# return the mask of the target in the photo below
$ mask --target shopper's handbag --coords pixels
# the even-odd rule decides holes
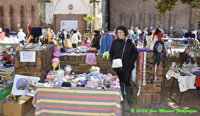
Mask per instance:
[[[121,58],[113,59],[112,64],[112,68],[122,68],[123,66],[122,61],[124,53],[124,52],[126,45],[127,39],[126,37],[124,48],[123,46],[123,50]]]

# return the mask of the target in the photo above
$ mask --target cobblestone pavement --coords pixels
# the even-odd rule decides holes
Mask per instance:
[[[128,105],[126,101],[122,104],[123,108],[123,116],[200,116],[200,97],[197,92],[196,90],[190,90],[184,93],[180,105],[176,105],[169,97],[169,94],[170,88],[163,88],[161,94],[161,103],[159,104],[149,104],[151,105],[143,104],[133,104],[132,106]],[[175,100],[179,99],[180,95],[179,90],[177,87],[174,92],[173,97],[175,97]],[[195,110],[198,112],[196,113],[178,113],[180,110],[189,111]],[[157,113],[150,113],[150,111],[151,109],[155,111],[157,111]],[[171,110],[171,113],[163,113],[167,110]],[[131,109],[132,111],[134,113],[131,113]],[[177,109],[181,109],[179,110],[175,110]],[[144,112],[146,111],[147,113]],[[143,113],[138,113],[141,112]]]

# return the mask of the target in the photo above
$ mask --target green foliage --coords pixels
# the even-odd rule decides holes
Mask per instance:
[[[96,17],[90,15],[86,15],[88,16],[84,17],[83,16],[84,20],[89,21],[93,21]]]
[[[157,22],[158,25],[162,25],[163,23],[160,21]]]
[[[200,9],[200,0],[154,0],[157,4],[155,7],[157,9],[158,9],[161,14],[163,14],[167,11],[170,11],[177,5],[178,1],[179,1],[183,4],[187,4],[194,8],[199,9]],[[142,0],[145,1],[149,1],[147,0]]]

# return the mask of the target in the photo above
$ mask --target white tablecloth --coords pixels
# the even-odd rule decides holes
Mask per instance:
[[[180,92],[184,92],[190,89],[196,89],[195,84],[196,76],[192,74],[189,76],[181,76],[180,73],[177,73],[170,69],[167,73],[166,76],[167,80],[170,80],[172,76],[173,77],[177,79],[178,79],[179,84]]]

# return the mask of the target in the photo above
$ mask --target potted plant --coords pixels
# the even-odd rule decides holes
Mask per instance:
[[[89,27],[89,31],[92,32],[92,21],[95,20],[95,17],[90,15],[87,16],[82,18],[84,18],[84,20],[88,21],[89,26],[88,24],[87,26],[87,30]]]

